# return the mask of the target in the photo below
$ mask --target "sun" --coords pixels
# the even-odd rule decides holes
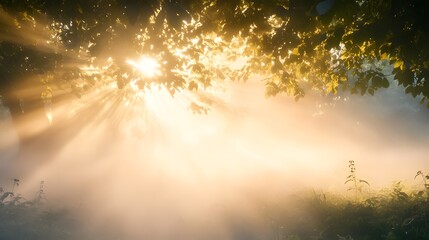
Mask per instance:
[[[137,60],[138,61],[130,60],[125,61],[132,66],[137,70],[143,75],[147,77],[153,77],[161,74],[160,70],[160,66],[156,59],[146,56],[142,56],[142,57]]]

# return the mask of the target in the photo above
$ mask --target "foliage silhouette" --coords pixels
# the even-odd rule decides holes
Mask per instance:
[[[68,211],[64,209],[52,209],[45,204],[46,200],[43,187],[44,182],[42,180],[39,190],[34,199],[30,200],[25,199],[19,194],[12,192],[4,192],[1,188],[0,207],[0,239],[47,239],[87,239],[87,233],[85,228],[75,220],[73,215]],[[16,186],[15,178],[12,183]]]
[[[307,195],[301,193],[293,197],[289,202],[282,204],[268,204],[268,214],[276,221],[272,221],[274,239],[381,239],[389,240],[398,239],[427,239],[429,235],[429,195],[427,191],[422,191],[418,188],[406,188],[401,182],[397,182],[390,188],[374,191],[360,198],[349,198],[345,196],[332,193],[313,194]]]
[[[349,167],[350,175],[348,175],[344,184],[352,184],[352,186],[348,188],[349,192],[351,190],[355,192],[355,197],[358,197],[360,193],[361,194],[362,194],[364,185],[365,183],[368,187],[369,186],[371,185],[365,180],[357,178],[356,173],[356,169],[354,160],[350,160],[349,163]]]
[[[250,1],[244,0],[225,1],[156,0],[62,1],[56,3],[38,0],[23,1],[6,0],[1,3],[2,20],[0,34],[0,94],[15,117],[34,108],[40,108],[47,101],[57,101],[63,97],[61,89],[68,89],[73,94],[79,96],[102,83],[114,81],[119,89],[127,89],[130,84],[136,84],[142,90],[158,85],[168,89],[173,96],[177,91],[186,90],[193,92],[209,87],[214,82],[226,79],[245,80],[252,74],[270,75],[265,79],[267,95],[286,93],[298,99],[304,96],[306,91],[317,90],[325,94],[348,91],[352,93],[373,94],[380,88],[386,88],[393,83],[392,77],[405,88],[405,92],[420,98],[422,103],[428,102],[429,92],[428,70],[429,54],[429,29],[426,19],[429,10],[427,0],[384,0],[380,1],[354,0],[313,0],[309,1],[289,0]],[[152,80],[138,75],[124,61],[142,55],[152,56],[160,61],[162,74]],[[215,56],[222,56],[232,60],[243,56],[244,65],[238,69],[231,69],[228,63],[214,62]],[[109,71],[95,73],[82,70],[84,65],[103,66],[108,57],[112,58]],[[29,96],[20,93],[23,87],[39,85],[40,92]],[[384,71],[389,63],[393,68],[392,72]],[[36,101],[41,92],[43,100]],[[194,106],[206,107],[203,103]]]

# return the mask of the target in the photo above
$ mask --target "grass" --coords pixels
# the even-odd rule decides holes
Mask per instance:
[[[331,240],[394,240],[398,239],[417,240],[429,239],[429,175],[419,171],[415,177],[421,184],[419,189],[411,189],[398,182],[388,188],[380,190],[362,191],[363,187],[369,188],[369,183],[358,178],[354,162],[350,162],[349,170],[351,174],[347,177],[345,185],[350,186],[350,196],[324,193],[298,194],[291,198],[278,200],[278,202],[265,204],[264,214],[271,227],[271,240],[304,240],[308,239]],[[69,211],[62,209],[48,209],[42,182],[39,190],[34,199],[30,200],[25,199],[15,192],[19,183],[19,179],[14,179],[9,191],[5,191],[0,187],[0,239],[11,239],[15,240],[26,239],[42,240],[59,239],[111,239],[93,237],[89,238],[84,226],[74,219]]]
[[[415,177],[422,179],[421,189],[408,189],[400,182],[396,182],[391,188],[369,192],[363,192],[360,183],[369,184],[365,181],[359,181],[356,176],[348,177],[346,183],[351,183],[354,194],[348,197],[341,195],[323,193],[319,194],[314,193],[306,196],[302,194],[295,197],[295,202],[284,204],[283,208],[278,205],[270,209],[268,213],[272,216],[273,232],[273,240],[299,240],[308,239],[331,240],[335,239],[344,240],[395,240],[399,239],[416,240],[429,239],[429,187],[427,183],[429,176],[419,171]],[[296,211],[291,211],[289,206],[293,206]],[[353,172],[355,174],[355,168],[353,163]]]
[[[65,240],[82,239],[83,235],[81,226],[73,219],[71,214],[66,209],[49,209],[47,205],[43,187],[45,182],[40,182],[40,187],[35,197],[30,200],[23,198],[20,194],[16,194],[16,190],[19,185],[19,179],[13,179],[12,186],[10,191],[5,191],[0,187],[0,239],[21,240],[27,240],[31,239],[38,240],[58,240],[63,239]]]

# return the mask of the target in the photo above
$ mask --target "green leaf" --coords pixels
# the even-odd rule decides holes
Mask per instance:
[[[381,86],[384,88],[388,88],[389,86],[390,85],[388,80],[386,79],[388,78],[383,77],[382,79]]]

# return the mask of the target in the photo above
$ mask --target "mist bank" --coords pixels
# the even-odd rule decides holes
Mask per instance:
[[[162,90],[131,106],[115,105],[110,118],[85,116],[80,107],[93,101],[90,97],[71,101],[67,107],[86,119],[66,126],[72,126],[62,137],[63,144],[54,146],[55,136],[48,142],[41,141],[29,149],[22,149],[6,110],[2,110],[1,166],[2,184],[6,185],[13,178],[20,178],[21,186],[16,190],[28,196],[37,190],[40,181],[45,181],[46,195],[53,207],[70,209],[94,229],[116,229],[131,238],[171,239],[181,234],[185,237],[197,236],[203,239],[238,239],[242,227],[242,239],[248,234],[264,237],[270,227],[264,215],[263,203],[276,201],[283,196],[305,191],[345,192],[348,187],[343,184],[349,174],[348,161],[355,159],[358,177],[369,182],[372,189],[390,186],[395,180],[403,180],[411,185],[420,183],[413,179],[417,170],[428,170],[427,157],[429,153],[429,129],[426,125],[429,114],[411,98],[405,97],[394,91],[382,91],[374,97],[347,96],[323,97],[310,94],[297,103],[285,96],[265,99],[262,84],[256,80],[245,83],[232,83],[212,92],[213,104],[208,114],[196,115],[189,111],[185,96],[172,97]]]

